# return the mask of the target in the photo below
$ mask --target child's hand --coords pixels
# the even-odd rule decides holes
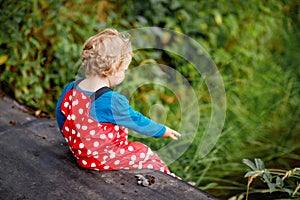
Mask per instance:
[[[179,136],[180,138],[181,134],[176,131],[171,129],[168,127],[166,127],[166,130],[163,136],[161,137],[164,138],[169,138],[173,140],[177,140]]]

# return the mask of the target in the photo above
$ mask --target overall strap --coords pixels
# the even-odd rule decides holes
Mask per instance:
[[[80,79],[79,79],[74,82],[73,89],[76,89],[77,85],[82,81],[85,79],[82,78]]]
[[[112,89],[106,86],[104,87],[103,87],[99,89],[91,95],[90,96],[91,101],[94,101],[102,95],[107,92],[112,91]],[[76,80],[73,86],[73,89],[76,89],[77,86],[80,82],[84,80],[83,77],[82,79]]]
[[[104,87],[103,87],[99,89],[90,96],[91,101],[93,101],[100,97],[102,95],[107,92],[112,91],[111,88],[110,88],[106,86]]]

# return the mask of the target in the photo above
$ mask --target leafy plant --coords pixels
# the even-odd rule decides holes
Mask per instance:
[[[258,158],[255,158],[253,163],[251,160],[247,159],[243,159],[243,163],[247,165],[252,171],[247,172],[244,177],[248,177],[247,192],[246,199],[248,199],[248,197],[250,186],[254,179],[258,177],[261,178],[262,181],[267,184],[270,193],[277,191],[284,192],[288,193],[291,197],[300,197],[300,191],[299,193],[300,185],[300,168],[295,168],[291,170],[285,171],[287,170],[273,169],[266,169],[262,160]],[[287,179],[292,179],[292,181],[291,181]]]
[[[156,26],[170,29],[187,35],[202,45],[215,62],[223,79],[226,91],[227,109],[225,126],[216,146],[205,158],[199,159],[196,152],[201,141],[201,136],[210,120],[211,110],[210,94],[199,72],[183,59],[168,52],[156,51],[140,51],[131,65],[138,66],[150,61],[170,66],[185,76],[195,91],[199,93],[199,99],[193,100],[199,103],[201,113],[197,136],[187,151],[170,166],[171,170],[185,180],[196,182],[196,186],[224,199],[245,189],[244,165],[239,161],[246,157],[250,159],[259,158],[280,168],[293,169],[300,163],[299,148],[300,117],[299,54],[300,49],[299,14],[299,2],[291,0],[265,1],[256,0],[252,1],[220,0],[216,1],[192,1],[162,0],[136,1],[130,0],[106,0],[98,1],[76,0],[72,1],[56,0],[30,0],[26,1],[8,0],[0,0],[0,81],[3,89],[12,93],[16,100],[39,111],[37,113],[47,113],[54,117],[55,104],[65,84],[74,79],[80,65],[81,46],[86,39],[107,26],[123,31],[141,27]],[[166,88],[145,84],[133,93],[130,102],[136,109],[147,114],[153,103],[159,103],[167,113],[167,124],[177,129],[181,111],[174,94]],[[271,189],[280,190],[280,184],[276,184],[273,171],[269,170],[260,173],[262,179],[268,180]],[[155,139],[143,141],[156,150],[168,142],[159,142]],[[291,176],[283,180],[284,188],[294,185],[293,189],[296,190],[295,177]],[[130,87],[139,81],[141,77],[133,77],[125,87]],[[254,165],[260,172],[264,170],[258,160],[257,167],[254,160]],[[195,49],[184,49],[189,55]],[[187,127],[191,124],[187,122],[182,125]],[[193,115],[187,117],[193,122]],[[297,170],[292,174],[298,174]]]
[[[0,81],[12,91],[14,96],[19,102],[38,110],[53,116],[56,101],[62,88],[66,83],[74,78],[79,67],[81,46],[85,38],[92,34],[94,27],[95,19],[92,14],[90,17],[81,16],[80,10],[73,10],[72,5],[62,1],[50,0],[47,1],[33,0],[31,1],[3,1],[1,4],[1,26],[0,43],[1,47],[0,54],[1,58]],[[81,5],[81,1],[74,1],[77,5]],[[85,26],[84,30],[79,26]],[[88,10],[93,12],[93,9]]]

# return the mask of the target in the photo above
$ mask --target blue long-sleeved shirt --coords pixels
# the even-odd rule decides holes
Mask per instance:
[[[128,101],[126,97],[115,91],[108,91],[102,95],[93,102],[91,106],[90,112],[90,116],[100,122],[111,123],[121,125],[140,133],[148,136],[152,136],[157,138],[162,137],[166,130],[165,126],[159,123],[153,121],[147,117],[136,111],[130,106]],[[74,80],[64,88],[56,106],[56,117],[58,125],[61,130],[66,119],[60,110],[61,103],[66,93],[73,88]],[[80,90],[89,96],[94,93],[80,89],[77,85],[76,89]]]

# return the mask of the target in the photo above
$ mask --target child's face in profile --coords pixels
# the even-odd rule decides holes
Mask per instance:
[[[111,85],[111,87],[117,86],[118,85],[123,82],[123,81],[125,77],[125,73],[128,68],[129,64],[130,64],[132,59],[131,55],[127,56],[124,60],[122,65],[117,72],[110,76],[109,78]]]

